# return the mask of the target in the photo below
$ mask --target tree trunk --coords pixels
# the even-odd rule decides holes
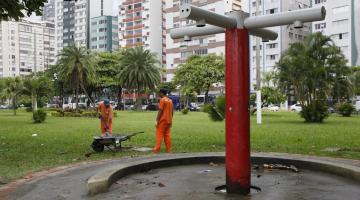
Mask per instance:
[[[135,104],[136,110],[140,111],[142,108],[142,102],[141,93],[140,95],[141,91],[139,87],[137,90],[137,92],[138,96],[136,100],[136,106]]]
[[[31,96],[32,100],[32,108],[33,112],[36,112],[38,110],[37,105],[37,95],[33,93]]]
[[[79,84],[77,84],[75,91],[76,102],[75,100],[76,104],[76,111],[78,114],[79,110]]]
[[[120,109],[120,106],[122,102],[122,87],[120,86],[118,86],[118,93],[117,98],[118,96],[117,101],[118,101],[117,105]]]
[[[16,97],[15,95],[12,99],[13,113],[13,115],[17,116],[16,115],[16,108],[17,110],[16,105]]]

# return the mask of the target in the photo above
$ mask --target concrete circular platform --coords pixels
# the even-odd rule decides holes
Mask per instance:
[[[343,178],[338,176],[306,170],[302,170],[298,173],[285,170],[252,170],[252,184],[261,188],[261,191],[253,190],[252,194],[246,197],[242,196],[224,194],[213,190],[218,186],[224,184],[225,180],[224,175],[224,166],[220,165],[188,165],[157,169],[142,173],[134,174],[123,178],[115,182],[110,188],[108,192],[96,196],[97,199],[108,200],[117,199],[121,200],[130,199],[138,200],[145,199],[150,200],[169,199],[173,200],[194,199],[199,199],[214,200],[218,199],[279,200],[304,199],[318,200],[322,199],[333,200],[344,199],[355,200],[360,197],[360,183]]]
[[[9,199],[24,199],[29,200],[58,199],[152,199],[145,196],[139,198],[130,193],[132,187],[136,193],[154,189],[153,194],[157,194],[163,191],[169,191],[173,188],[184,195],[186,191],[195,197],[190,199],[198,199],[196,195],[201,191],[211,195],[208,199],[238,199],[238,197],[225,196],[214,192],[214,187],[224,183],[224,166],[209,165],[210,162],[217,163],[224,163],[224,153],[197,153],[195,154],[164,154],[133,158],[125,158],[85,164],[54,172],[18,185],[8,196]],[[357,200],[359,195],[353,188],[360,188],[360,161],[354,160],[340,159],[273,153],[257,153],[252,155],[252,163],[272,163],[293,164],[301,170],[300,174],[284,171],[279,174],[275,172],[260,171],[253,173],[253,183],[263,187],[263,191],[245,198],[262,199],[280,199],[291,193],[295,199],[338,199],[336,195],[332,195],[331,190],[339,191],[336,194],[344,194],[343,199],[353,199],[353,194]],[[94,193],[112,191],[111,193],[100,194],[93,196],[88,195],[91,181],[95,189],[100,189]],[[273,190],[279,187],[295,187],[294,190],[279,189],[277,193]],[[156,199],[169,199],[167,195],[172,195],[164,193],[164,197],[156,197]],[[324,198],[323,194],[328,191],[329,198]],[[301,194],[308,194],[307,198],[302,198]],[[174,196],[170,199],[184,199],[179,197]],[[197,180],[202,187],[195,186]],[[185,181],[195,181],[193,185]],[[0,194],[3,190],[6,185],[0,188]],[[124,188],[128,192],[121,192]],[[208,181],[199,177],[210,179]],[[129,181],[128,183],[122,181]]]

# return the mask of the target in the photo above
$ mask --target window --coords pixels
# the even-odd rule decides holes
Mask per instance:
[[[266,14],[273,14],[278,12],[278,8],[272,8],[274,9],[270,9],[266,10]]]
[[[327,1],[325,0],[315,0],[315,4],[325,3]]]
[[[196,50],[195,49],[194,54],[199,55],[204,55],[208,54],[208,49],[198,49],[200,50]]]
[[[129,22],[125,24],[127,25],[125,26],[129,27],[133,26],[133,22]]]
[[[142,42],[142,38],[137,38],[135,39],[136,43]]]
[[[267,49],[273,49],[278,47],[278,43],[271,43],[266,45]]]
[[[97,24],[96,20],[95,22],[92,22],[91,25],[97,25]]]
[[[139,8],[143,5],[140,3],[138,3],[134,5],[135,10],[137,8]]]
[[[126,44],[133,44],[133,39],[128,39],[127,41],[126,39]]]
[[[289,38],[293,38],[293,33],[289,32]]]
[[[97,37],[93,37],[91,40],[92,42],[97,41]]]
[[[128,10],[131,10],[132,9],[132,5],[128,5]]]
[[[186,59],[190,56],[192,55],[192,51],[184,51],[186,52],[181,52],[181,59]]]
[[[252,47],[253,51],[256,51],[256,45],[255,45]],[[259,49],[262,50],[262,45],[261,46],[260,44]]]
[[[252,6],[255,7],[256,7],[256,0],[252,2]],[[259,6],[261,6],[262,1],[260,0],[259,1]]]
[[[321,29],[327,28],[326,27],[326,23],[317,23],[319,24],[315,24],[315,28],[316,30]]]
[[[141,12],[136,12],[135,15],[136,17],[140,17],[141,16]]]
[[[267,55],[267,60],[276,60],[277,56],[278,55],[275,54],[271,55]]]

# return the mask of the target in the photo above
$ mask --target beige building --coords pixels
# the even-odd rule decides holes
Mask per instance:
[[[165,41],[163,37],[164,22],[163,13],[163,5],[165,4],[165,0],[122,0],[120,1],[118,17],[119,23],[118,30],[119,28],[119,48],[129,48],[137,46],[142,46],[145,48],[150,50],[158,55],[159,59],[165,61],[165,57],[163,54],[163,46],[165,45]]]
[[[205,9],[213,11],[217,13],[224,14],[227,12],[234,10],[242,10],[244,6],[244,1],[236,0],[211,0],[207,1],[199,0],[166,0],[164,7],[164,12],[166,27],[164,31],[164,35],[166,36],[166,47],[165,45],[166,60],[165,64],[166,68],[166,81],[171,81],[174,76],[177,67],[181,64],[185,62],[188,57],[195,54],[200,55],[204,55],[214,53],[219,55],[223,55],[225,50],[225,39],[224,34],[219,34],[192,38],[193,41],[187,42],[182,39],[175,40],[171,39],[170,34],[170,29],[188,26],[195,24],[190,20],[180,19],[179,8],[180,4],[186,3],[190,3]]]
[[[18,22],[12,21],[2,21],[0,24],[0,77],[6,77],[23,76],[35,72],[43,71],[49,68],[50,66],[55,64],[56,53],[55,50],[55,31],[53,23],[45,22],[39,22],[24,20]]]

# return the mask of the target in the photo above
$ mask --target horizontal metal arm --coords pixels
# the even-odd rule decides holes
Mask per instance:
[[[320,7],[322,8],[311,8],[291,11],[278,13],[269,15],[257,16],[250,17],[244,20],[244,26],[248,29],[261,28],[277,26],[286,25],[296,23],[303,23],[317,21],[324,20],[326,15],[326,11],[325,7]]]
[[[189,39],[193,38],[192,37],[209,35],[223,33],[225,32],[225,29],[220,27],[209,25],[208,25],[204,27],[199,27],[193,26],[178,28],[170,30],[170,35],[172,39],[180,39],[186,37]]]
[[[279,35],[275,32],[271,30],[263,28],[254,28],[256,29],[251,29],[249,30],[249,34],[257,37],[261,37],[263,41],[263,42],[267,42],[271,40],[276,40],[278,36]]]
[[[238,25],[236,19],[229,17],[225,15],[217,14],[217,13],[206,10],[187,4],[184,5],[180,7],[180,18],[184,18],[193,20],[197,21],[197,25],[199,26],[203,26],[206,24],[205,23],[224,28],[234,28]]]
[[[179,39],[183,38],[186,40],[191,40],[192,37],[203,36],[215,34],[224,33],[225,29],[220,27],[209,25],[203,27],[190,26],[188,27],[178,28],[170,30],[170,35],[172,39]],[[278,34],[277,33],[273,31],[268,29],[259,28],[257,29],[252,29],[248,31],[251,35],[263,38],[263,41],[276,40],[278,36]]]

